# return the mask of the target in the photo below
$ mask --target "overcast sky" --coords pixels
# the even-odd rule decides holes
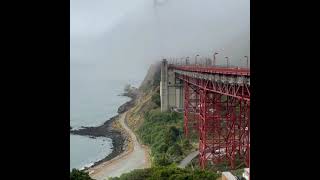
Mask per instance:
[[[71,62],[88,64],[93,63],[107,66],[113,70],[120,68],[129,75],[136,72],[139,77],[147,71],[147,67],[153,62],[161,60],[164,57],[184,57],[189,56],[193,58],[197,53],[204,57],[211,57],[214,51],[220,52],[217,58],[218,64],[225,64],[224,56],[229,56],[232,64],[237,65],[244,65],[245,63],[243,56],[250,55],[250,0],[162,0],[157,2],[153,0],[71,0],[70,22],[71,52]]]

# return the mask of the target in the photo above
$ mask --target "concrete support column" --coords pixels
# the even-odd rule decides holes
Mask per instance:
[[[160,91],[161,108],[161,112],[169,111],[168,110],[168,78],[168,64],[166,59],[164,59],[161,64],[161,74]]]
[[[175,93],[176,101],[176,107],[179,108],[183,108],[183,85],[181,81],[179,80],[177,81],[179,81],[176,85],[176,95]]]

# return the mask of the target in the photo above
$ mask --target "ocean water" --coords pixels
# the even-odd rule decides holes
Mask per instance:
[[[92,166],[94,161],[95,162],[103,158],[112,152],[112,140],[108,138],[99,138],[93,139],[85,136],[71,135],[70,138],[70,151],[71,155],[70,164],[70,171],[73,168],[81,169],[87,166]]]
[[[126,76],[119,78],[115,78],[105,65],[97,63],[81,63],[71,60],[70,67],[70,125],[74,128],[79,128],[82,126],[96,126],[100,125],[113,116],[117,114],[118,107],[131,99],[127,97],[119,96],[122,92],[127,82],[136,86],[140,83],[138,81],[130,79],[130,76]],[[75,168],[80,169],[102,159],[112,152],[112,140],[108,138],[97,138],[95,139],[84,136],[72,135],[70,133],[70,169]]]

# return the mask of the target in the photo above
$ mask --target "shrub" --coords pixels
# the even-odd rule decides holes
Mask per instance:
[[[171,164],[172,163],[169,159],[166,154],[157,154],[156,156],[155,154],[154,161],[154,165],[157,166],[166,166]]]
[[[151,99],[153,103],[154,102],[157,106],[159,106],[161,105],[160,94],[159,93],[154,93],[156,94],[153,94]]]
[[[169,146],[168,153],[168,154],[178,156],[182,155],[182,151],[181,147],[177,144],[172,145],[170,148]]]
[[[156,144],[156,145],[152,147],[154,147],[153,150],[154,151],[157,153],[166,153],[166,151],[167,151],[169,147],[167,146],[169,145],[163,142],[159,143],[161,144]]]
[[[76,169],[72,169],[71,173],[70,174],[70,180],[92,180],[94,179],[90,178],[89,174],[83,171],[78,170]]]
[[[168,142],[166,143],[171,144],[175,142],[175,140],[176,142],[180,134],[179,130],[176,127],[172,126],[165,132],[166,137],[165,135],[165,142]]]
[[[123,174],[118,178],[110,178],[108,179],[115,180],[142,180],[146,179],[151,180],[167,179],[170,180],[199,180],[197,179],[212,180],[217,179],[219,175],[215,173],[211,172],[198,170],[194,171],[190,170],[182,169],[172,166],[168,166],[164,167],[156,167],[131,171],[131,172]]]
[[[188,149],[192,147],[188,139],[184,139],[182,142],[182,146],[184,149]]]
[[[132,172],[122,174],[120,177],[110,178],[108,179],[111,180],[139,180],[146,179],[152,177],[152,170],[154,170],[150,168],[148,169],[138,169],[131,171]]]

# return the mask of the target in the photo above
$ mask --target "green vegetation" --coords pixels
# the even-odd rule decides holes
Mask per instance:
[[[241,169],[231,170],[230,172],[234,175],[238,177],[242,177],[242,175],[244,171],[244,170],[242,167]]]
[[[175,112],[168,112],[162,113],[159,108],[157,108],[145,113],[144,117],[144,121],[138,130],[138,134],[142,142],[143,143],[149,145],[151,149],[153,160],[154,165],[159,166],[163,166],[168,165],[174,162],[178,162],[182,160],[185,154],[186,156],[190,151],[192,147],[186,140],[182,138],[183,134],[182,133],[183,115]]]
[[[148,110],[142,113],[143,118],[143,122],[136,131],[138,136],[142,143],[147,145],[151,148],[152,164],[154,166],[166,166],[174,163],[178,163],[194,149],[189,140],[183,138],[183,114],[175,112],[160,112],[160,92],[159,88],[160,76],[160,69],[158,69],[153,77],[153,82],[156,82],[149,88],[156,90],[151,93],[151,98],[150,103],[155,105],[151,108],[149,105]]]
[[[146,169],[141,169],[132,171],[129,173],[122,174],[120,177],[113,178],[109,178],[109,180],[139,180],[143,179],[150,180],[181,180],[196,180],[200,179],[205,180],[211,180],[216,179],[220,176],[217,174],[212,172],[196,170],[195,171],[184,169],[178,168],[174,166],[168,166],[164,167],[154,167]]]
[[[80,170],[75,169],[74,168],[70,174],[70,180],[94,180],[88,175],[89,174],[85,172]]]
[[[161,104],[160,96],[159,94],[160,92],[160,90],[158,90],[157,93],[153,94],[152,97],[152,102],[154,102],[159,108]]]
[[[140,105],[140,109],[135,111],[135,116],[142,119],[141,123],[135,124],[137,134],[140,141],[150,147],[152,164],[151,168],[134,170],[128,173],[122,174],[120,177],[108,178],[112,180],[142,180],[146,179],[153,180],[166,179],[178,180],[187,179],[191,180],[196,179],[216,179],[221,175],[214,172],[205,171],[197,169],[181,169],[176,166],[179,162],[191,152],[195,150],[190,141],[184,138],[183,131],[183,114],[175,112],[160,112],[160,93],[159,89],[160,79],[160,66],[153,75],[151,80],[145,81],[147,82],[140,87],[145,97],[151,97],[147,101]],[[194,137],[193,140],[198,141],[198,138]]]
[[[217,171],[221,172],[225,171],[229,171],[233,174],[238,176],[242,176],[242,172],[244,171],[245,165],[243,162],[243,160],[240,160],[238,156],[236,156],[235,163],[237,165],[235,169],[233,170],[230,169],[230,165],[228,161],[225,161],[218,164],[213,164],[213,163],[208,161],[206,165],[206,169],[210,171],[217,172]],[[198,158],[194,158],[186,168],[189,169],[200,169],[199,163],[199,159]]]

